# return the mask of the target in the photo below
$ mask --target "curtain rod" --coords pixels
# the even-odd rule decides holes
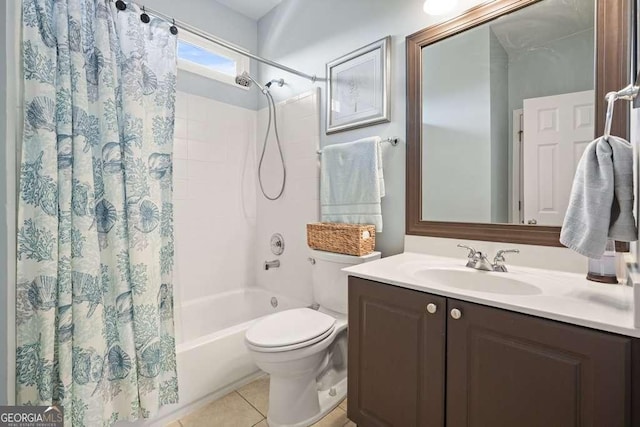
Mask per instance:
[[[258,56],[232,45],[209,34],[193,26],[182,21],[177,20],[156,10],[149,8],[145,6],[143,10],[150,14],[163,19],[173,24],[199,36],[206,40],[216,44],[237,53],[248,57],[265,64],[282,70],[295,75],[308,79],[314,83],[319,80],[325,80],[314,75],[307,74],[273,61]]]

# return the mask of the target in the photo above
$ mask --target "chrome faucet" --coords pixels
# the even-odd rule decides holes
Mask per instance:
[[[280,266],[280,261],[278,260],[275,260],[271,261],[265,261],[264,264],[264,269],[267,270],[274,268],[279,268]]]
[[[490,263],[487,257],[481,251],[477,251],[473,248],[462,244],[457,244],[458,247],[466,249],[469,251],[466,267],[484,271],[504,272],[508,271],[504,263],[505,262],[504,253],[519,253],[518,249],[499,250],[494,258],[493,263]]]

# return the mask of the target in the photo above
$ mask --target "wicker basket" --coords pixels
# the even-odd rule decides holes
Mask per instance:
[[[307,243],[310,248],[325,251],[357,256],[368,255],[374,251],[375,243],[375,225],[332,223],[313,223],[307,225]]]

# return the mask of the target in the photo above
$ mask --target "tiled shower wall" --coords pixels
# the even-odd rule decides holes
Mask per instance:
[[[311,266],[308,260],[309,252],[306,243],[306,223],[319,221],[319,158],[318,154],[320,129],[319,118],[319,99],[318,88],[277,104],[277,116],[278,128],[286,166],[286,186],[282,197],[275,201],[268,201],[257,187],[257,204],[256,277],[258,286],[299,300],[306,303],[312,303]],[[282,178],[282,168],[272,128],[263,164],[262,174],[264,187],[268,194],[272,196],[278,193]],[[267,122],[268,114],[266,108],[258,111],[258,125],[256,129],[256,162],[260,158]],[[274,255],[270,248],[270,238],[273,233],[281,233],[285,241],[285,250],[281,256]],[[280,259],[280,268],[265,271],[263,267],[264,261]]]
[[[224,292],[241,289],[254,284],[256,220],[255,157],[255,129],[257,112],[183,92],[177,93],[174,151],[174,190],[176,251],[175,286],[178,305]]]

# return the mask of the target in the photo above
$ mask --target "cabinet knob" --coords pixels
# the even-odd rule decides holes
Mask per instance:
[[[461,318],[462,316],[462,312],[458,309],[452,309],[450,313],[452,318],[457,320]]]
[[[433,314],[437,312],[437,305],[433,303],[429,303],[427,306],[427,311],[429,314]]]

